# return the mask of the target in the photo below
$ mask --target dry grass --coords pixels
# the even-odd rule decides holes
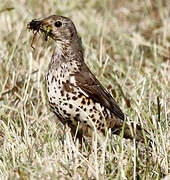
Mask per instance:
[[[4,1],[1,0],[0,7],[0,117],[0,179],[159,179],[167,175],[169,170],[170,146],[169,114],[170,110],[170,83],[169,79],[170,69],[170,4],[168,0],[146,0],[142,1],[136,0],[118,1],[114,0],[72,1],[67,0],[63,1],[36,1],[32,0]],[[149,132],[152,140],[152,148],[148,149],[146,145],[138,146],[135,142],[125,140],[118,136],[110,137],[108,133],[102,144],[97,145],[97,139],[93,139],[93,145],[86,143],[81,148],[68,131],[63,132],[63,126],[50,111],[47,101],[44,76],[51,57],[53,46],[53,41],[44,42],[41,35],[34,44],[35,51],[30,47],[32,35],[26,28],[26,24],[34,18],[45,17],[52,14],[59,14],[70,17],[73,20],[82,39],[86,61],[88,65],[105,87],[107,87],[112,94],[119,103],[122,109],[130,118],[139,123]]]

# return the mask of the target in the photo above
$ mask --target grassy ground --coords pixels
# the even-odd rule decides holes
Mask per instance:
[[[170,131],[169,129],[170,95],[170,3],[166,0],[146,0],[142,1],[138,0],[106,0],[80,1],[76,0],[72,1],[67,0],[63,1],[56,0],[38,1],[32,0],[4,1],[0,0],[0,179],[159,179],[168,175],[170,160]],[[53,46],[53,41],[44,42],[42,36],[38,36],[34,44],[35,51],[30,47],[33,34],[26,29],[26,24],[35,18],[45,17],[52,14],[58,14],[70,17],[74,22],[81,37],[85,55],[85,59],[88,65],[102,83],[116,99],[122,109],[130,118],[139,123],[148,131],[153,142],[149,150],[145,144],[139,146],[133,141],[123,139],[119,136],[110,137],[106,136],[102,144],[97,145],[96,138],[92,144],[85,144],[80,148],[77,141],[71,136],[69,131],[63,131],[63,126],[50,111],[45,91],[45,81],[44,77],[51,57]]]

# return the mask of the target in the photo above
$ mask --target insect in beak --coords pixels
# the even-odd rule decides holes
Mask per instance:
[[[33,20],[28,24],[27,23],[27,27],[28,29],[33,31],[33,37],[32,39],[31,46],[34,50],[35,48],[33,46],[33,44],[37,35],[37,33],[38,33],[40,29],[41,21]]]
[[[48,41],[48,36],[50,36],[52,31],[52,28],[48,26],[44,25],[43,26],[43,21],[33,20],[28,24],[27,23],[27,28],[33,31],[33,38],[31,44],[31,46],[34,50],[35,48],[34,49],[33,44],[37,35],[38,32],[40,31],[44,32],[45,36],[45,41]]]
[[[50,35],[52,28],[51,27],[47,27],[44,29],[45,35],[45,41],[49,40],[48,39],[49,34]]]

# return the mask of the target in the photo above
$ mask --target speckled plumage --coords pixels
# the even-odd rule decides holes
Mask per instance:
[[[48,72],[46,76],[47,88],[47,94],[50,105],[53,111],[61,121],[62,123],[67,124],[71,129],[74,134],[78,127],[79,134],[87,136],[92,136],[95,126],[98,131],[104,133],[106,127],[111,129],[113,133],[118,134],[120,133],[123,125],[124,117],[123,113],[116,102],[112,97],[95,77],[84,62],[83,54],[81,44],[78,37],[76,29],[72,21],[68,18],[60,16],[53,15],[39,21],[33,20],[30,24],[30,29],[38,31],[40,30],[44,32],[47,40],[50,36],[55,42],[55,48],[52,57],[51,61],[48,68]],[[141,129],[139,126],[136,126],[136,135],[131,135],[130,129],[128,125],[126,125],[124,137],[129,138],[135,136],[137,140],[143,139]],[[132,128],[133,130],[133,123]]]

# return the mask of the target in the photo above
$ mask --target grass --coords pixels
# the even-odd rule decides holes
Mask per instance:
[[[0,31],[0,179],[160,179],[167,176],[169,172],[170,159],[170,132],[169,128],[170,96],[170,29],[170,3],[166,0],[150,0],[146,1],[130,0],[125,1],[121,0],[117,1],[113,0],[75,1],[33,1],[35,0],[24,1],[20,0],[16,1],[8,1],[0,2],[0,20],[1,24]],[[58,14],[70,17],[75,24],[81,38],[84,49],[85,61],[98,78],[114,97],[128,117],[141,125],[148,131],[153,142],[152,147],[148,149],[146,144],[137,145],[135,141],[126,140],[121,138],[121,136],[114,136],[111,138],[109,134],[105,137],[102,144],[98,144],[95,136],[92,145],[88,142],[80,148],[78,143],[70,134],[69,130],[64,131],[64,127],[50,111],[45,91],[45,81],[44,77],[50,60],[53,48],[53,41],[44,42],[42,35],[38,36],[34,44],[35,51],[30,47],[31,43],[32,33],[26,29],[26,24],[35,18],[45,17],[52,14]]]

